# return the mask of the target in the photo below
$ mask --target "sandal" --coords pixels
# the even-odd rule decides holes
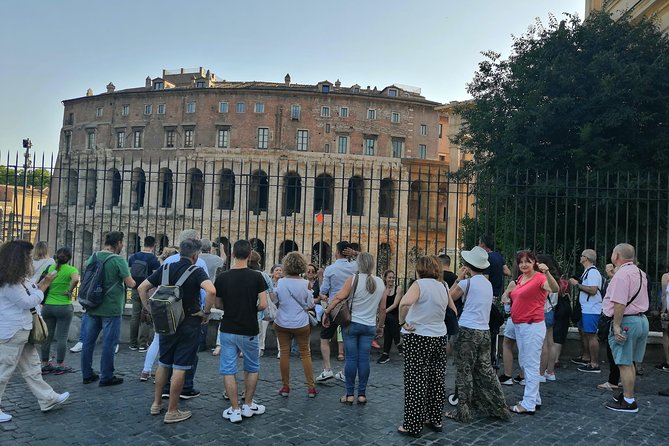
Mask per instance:
[[[605,382],[605,383],[597,385],[597,388],[601,390],[606,390],[610,391],[617,390],[621,387],[620,386],[614,385],[608,382]]]
[[[529,411],[526,409],[520,404],[515,404],[517,405],[510,406],[509,409],[512,412],[516,414],[527,415],[533,415],[536,413],[533,411]]]
[[[443,432],[443,428],[442,424],[437,424],[430,422],[425,422],[425,424],[424,425],[428,427],[430,429],[435,432]]]
[[[352,395],[344,395],[346,396],[342,396],[339,401],[344,404],[351,406],[353,404],[354,400],[354,396]]]
[[[404,429],[403,426],[399,426],[396,431],[402,435],[404,435],[409,436],[415,438],[420,438],[421,434],[419,433],[412,433]]]
[[[357,399],[357,403],[361,405],[367,404],[368,401],[365,395],[358,395]]]
[[[345,358],[344,355],[338,355],[337,360],[340,361],[344,361]]]

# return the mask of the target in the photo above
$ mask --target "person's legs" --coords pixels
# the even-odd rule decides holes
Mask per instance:
[[[473,369],[475,361],[477,357],[477,351],[474,339],[476,330],[461,327],[454,346],[455,356],[456,375],[455,386],[458,397],[457,416],[458,420],[465,422],[469,422],[472,417],[472,407],[474,390],[473,385]]]
[[[337,327],[337,333],[338,355],[338,360],[341,360],[345,355],[345,347],[343,341],[342,327]]]
[[[305,376],[307,387],[310,389],[314,389],[315,387],[311,354],[309,345],[311,332],[311,327],[308,325],[304,327],[294,330],[294,334],[298,345],[301,360]]]
[[[403,429],[413,434],[418,434],[421,432],[425,418],[425,405],[427,390],[426,368],[427,364],[426,348],[428,339],[424,336],[410,334],[403,337],[404,353],[404,367],[403,376],[405,392],[404,406]]]
[[[260,364],[259,361],[259,356],[258,337],[238,336],[237,341],[243,354],[243,362],[245,381],[245,400],[249,406],[253,406],[253,397],[254,399],[259,373]],[[286,348],[290,349],[290,342]],[[289,357],[289,352],[287,356]]]
[[[146,355],[143,368],[143,372],[151,373],[152,368],[154,363],[159,352],[159,334],[155,332],[153,340],[148,349]]]
[[[102,318],[97,316],[93,316],[86,314],[86,324],[82,323],[83,344],[81,354],[81,366],[82,376],[84,380],[92,378],[94,374],[92,368],[92,358],[97,338],[102,328]]]
[[[290,344],[293,330],[282,327],[275,323],[274,322],[273,327],[280,345],[281,346],[280,355],[280,368],[282,383],[283,388],[289,388],[290,374]]]
[[[587,333],[586,338],[588,343],[588,347],[590,355],[590,363],[591,367],[599,369],[599,340],[596,333]]]
[[[328,328],[323,327],[320,334],[321,341],[320,346],[322,356],[323,366],[323,371],[331,371],[331,362],[330,357],[331,351],[330,344],[331,340],[336,334],[337,325],[331,322],[331,324]]]
[[[579,335],[581,342],[582,352],[580,358],[585,362],[590,362],[590,357],[589,344],[584,334],[583,328],[583,319],[582,317],[578,324],[578,329]]]
[[[477,409],[486,415],[504,420],[510,419],[511,415],[508,410],[505,399],[499,380],[496,376],[491,364],[488,362],[490,356],[488,350],[489,343],[487,337],[491,336],[489,332],[481,331],[477,331],[475,342],[478,346],[472,368],[473,378],[472,376],[473,386],[472,401],[476,401]],[[458,413],[462,400],[459,390],[458,392]]]
[[[259,330],[259,337],[258,335],[259,343],[259,349],[264,352],[265,347],[266,335],[270,322],[268,321],[263,320],[259,320],[258,322]]]
[[[345,396],[354,396],[355,381],[358,369],[358,340],[360,335],[358,328],[359,324],[352,322],[342,330],[342,334],[345,345],[346,352],[348,353],[345,357],[344,371],[345,379]]]
[[[611,385],[617,387],[620,382],[621,375],[619,367],[615,363],[609,341],[607,340],[606,344],[607,360],[609,364],[610,369],[609,376],[607,382]]]
[[[540,366],[540,376],[543,376],[545,371],[547,370],[551,361],[554,342],[553,341],[553,326],[549,327],[547,326],[541,353]]]
[[[41,313],[42,317],[45,322],[48,331],[48,335],[46,341],[41,345],[40,354],[43,367],[48,364],[50,357],[51,344],[52,344],[55,334],[55,329],[57,320],[53,310],[53,305],[43,305]]]
[[[525,374],[525,385],[523,399],[520,403],[527,411],[534,411],[537,405],[541,404],[539,388],[539,371],[541,351],[546,331],[545,323],[538,323],[534,324],[516,324],[517,342],[519,353],[519,362]]]
[[[140,325],[140,319],[141,315],[142,307],[141,301],[137,289],[131,289],[132,312],[130,324],[130,343],[129,347],[132,349],[136,349],[140,344],[138,338],[139,331]]]
[[[170,380],[170,388],[167,413],[172,413],[176,411],[178,407],[178,403],[180,398],[180,395],[183,389],[186,376],[186,370],[173,368],[172,373]]]
[[[370,373],[370,360],[371,344],[375,334],[375,326],[359,325],[360,334],[358,335],[357,346],[357,362],[358,388],[357,397],[366,396],[366,388]]]
[[[511,378],[513,371],[513,348],[516,343],[515,339],[512,339],[505,336],[503,340],[503,363],[504,375]]]
[[[114,375],[114,364],[115,348],[118,343],[120,332],[121,317],[119,316],[101,318],[101,322],[103,326],[103,336],[100,368],[101,366],[100,382],[103,383],[112,379]]]
[[[167,385],[171,367],[170,369],[164,366],[159,364],[156,370],[155,376],[154,397],[153,406],[160,406],[162,403],[162,396],[164,387]]]
[[[41,373],[41,366],[40,359],[35,346],[26,342],[19,356],[17,367],[31,392],[37,399],[42,410],[46,409],[58,396],[51,386],[43,380]]]
[[[446,353],[444,348],[447,340],[445,335],[442,337],[429,337],[427,340],[428,359],[425,364],[426,368],[425,375],[427,387],[425,404],[426,404],[424,421],[430,422],[434,425],[440,425],[443,415],[444,404],[446,399],[445,388]]]
[[[240,408],[238,397],[238,391],[236,379],[237,367],[237,358],[239,350],[235,341],[235,334],[220,332],[219,335],[221,346],[220,362],[219,373],[223,376],[225,389],[228,396],[233,410],[239,410]]]
[[[194,377],[196,373],[199,360],[199,358],[196,351],[193,361],[191,368],[185,371],[185,375],[183,389],[185,391],[194,391]]]
[[[71,322],[73,315],[73,309],[72,305],[61,305],[55,310],[57,311],[55,337],[57,346],[56,351],[56,363],[59,365],[63,365],[67,347],[67,339]]]

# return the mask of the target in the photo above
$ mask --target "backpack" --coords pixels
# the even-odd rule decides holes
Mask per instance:
[[[149,299],[149,303],[155,332],[161,335],[174,335],[178,327],[185,317],[182,301],[181,288],[186,281],[195,270],[200,267],[194,265],[190,266],[181,276],[178,280],[175,285],[169,285],[169,263],[163,267],[162,279],[161,283]]]
[[[149,275],[149,265],[147,261],[136,258],[134,258],[130,270],[131,276],[136,283],[136,286],[139,286]]]
[[[104,270],[104,266],[109,259],[119,256],[113,254],[109,256],[103,261],[98,260],[96,252],[84,271],[78,293],[78,300],[83,307],[88,310],[98,307],[102,302],[106,294],[103,286]]]

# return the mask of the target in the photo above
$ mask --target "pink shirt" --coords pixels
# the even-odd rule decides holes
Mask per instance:
[[[514,324],[527,323],[536,323],[544,321],[544,307],[548,293],[543,287],[547,279],[545,275],[540,272],[536,272],[529,281],[523,284],[518,284],[515,289],[510,292],[510,297],[512,301],[511,312],[511,317]],[[522,281],[522,276],[518,281]]]
[[[638,267],[631,262],[627,262],[620,267],[611,280],[606,292],[603,302],[602,311],[607,316],[612,317],[614,310],[614,303],[627,305],[624,312],[625,315],[637,314],[646,312],[649,307],[649,298],[647,290],[647,277]],[[627,306],[628,302],[639,289],[639,295]]]

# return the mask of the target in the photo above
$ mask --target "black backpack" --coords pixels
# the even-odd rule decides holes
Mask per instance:
[[[130,270],[131,276],[136,283],[137,288],[149,275],[149,265],[147,261],[135,258],[132,263]]]
[[[104,266],[109,259],[117,256],[113,254],[109,256],[103,261],[98,260],[97,253],[94,253],[90,263],[86,266],[78,292],[78,299],[81,305],[86,309],[92,309],[98,307],[102,302],[106,294],[103,286],[104,270]]]

